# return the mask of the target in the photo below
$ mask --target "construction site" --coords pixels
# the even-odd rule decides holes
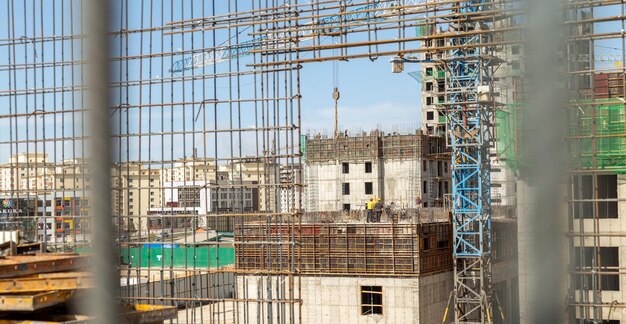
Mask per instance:
[[[352,323],[522,323],[626,324],[626,220],[626,98],[626,2],[622,0],[299,0],[112,0],[0,0],[0,323],[209,323],[213,324]],[[393,103],[369,119],[387,122],[400,107],[399,83],[410,85],[412,120],[392,120],[417,126],[363,128],[350,109],[352,97],[378,97]],[[353,77],[339,84],[340,65],[385,66],[385,76]],[[325,101],[323,130],[310,131],[310,115]],[[353,91],[359,82],[380,88],[376,93]],[[319,78],[331,66],[333,77]],[[329,88],[325,100],[315,96]],[[343,129],[356,119],[356,127]]]

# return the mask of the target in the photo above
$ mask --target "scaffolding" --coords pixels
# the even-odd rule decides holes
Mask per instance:
[[[615,317],[613,309],[622,305],[622,301],[604,302],[604,292],[617,291],[621,268],[619,257],[614,253],[619,248],[605,239],[626,236],[621,232],[608,228],[607,223],[621,216],[618,206],[625,198],[619,194],[619,187],[623,182],[621,177],[626,171],[626,140],[624,112],[623,92],[617,97],[607,98],[603,93],[594,100],[595,90],[590,99],[575,101],[568,109],[568,133],[567,137],[569,160],[570,180],[568,186],[568,206],[569,216],[568,223],[569,253],[570,261],[571,317],[575,319],[603,319]],[[620,86],[624,87],[623,78]]]
[[[463,125],[482,132],[481,142],[492,140],[484,127],[494,117],[460,111],[468,105],[462,93],[479,96],[478,85],[461,78],[460,70],[488,67],[494,58],[484,55],[491,50],[520,43],[521,26],[481,28],[483,24],[525,14],[513,1],[472,1],[226,1],[120,0],[109,2],[114,19],[110,22],[107,70],[112,72],[110,85],[112,103],[109,109],[113,163],[110,167],[114,234],[123,301],[179,306],[179,322],[246,323],[298,323],[301,304],[299,278],[303,272],[300,256],[307,234],[301,231],[302,196],[301,71],[316,62],[405,56],[435,52],[447,53],[440,60],[447,65],[450,130]],[[96,164],[90,151],[93,142],[87,93],[87,40],[85,0],[20,1],[4,0],[0,2],[0,108],[0,124],[5,131],[0,134],[0,196],[5,216],[0,222],[4,230],[20,229],[25,240],[42,242],[48,250],[56,252],[92,251],[93,222],[92,178]],[[572,73],[589,77],[589,97],[568,109],[579,117],[567,119],[579,129],[572,135],[573,173],[592,173],[597,184],[601,173],[620,171],[624,145],[623,106],[613,102],[623,96],[624,80],[617,74],[594,79],[589,76],[596,72],[583,64]],[[617,22],[623,26],[624,6],[615,1],[592,2],[571,2],[565,7],[579,11],[597,6],[619,5],[622,15],[598,18],[578,16],[568,23],[583,30],[593,23]],[[386,153],[411,157],[419,150],[439,159],[446,159],[445,140],[433,139],[415,144],[403,143]],[[481,200],[482,227],[478,229],[487,241],[464,237],[464,242],[483,244],[477,257],[489,257],[488,201]],[[394,262],[373,266],[383,272],[406,272],[405,264],[416,264],[416,256],[407,254],[401,265]],[[578,36],[590,45],[597,39],[623,39],[623,33],[614,30],[604,33],[586,32]],[[600,316],[597,302],[576,301],[580,318],[590,318],[587,309],[595,308],[595,318]],[[458,141],[453,156],[475,157],[478,150]],[[254,318],[245,311],[249,305],[261,305],[270,315]],[[257,253],[260,248],[265,254],[251,265],[236,256]],[[483,185],[489,185],[487,158],[479,161]],[[247,284],[253,280],[263,280],[265,289],[249,294]],[[307,157],[325,159],[323,149],[307,148]],[[244,232],[254,225],[258,241],[248,242]],[[285,166],[293,167],[298,176],[283,178],[280,173]],[[305,269],[340,269],[310,261]],[[363,148],[364,154],[380,155],[379,144]],[[445,40],[435,47],[420,47],[418,42]],[[600,236],[598,227],[591,233],[570,231],[570,235]],[[480,187],[482,198],[467,194],[468,201],[477,202],[489,195]],[[594,197],[596,220],[604,198]],[[391,236],[405,230],[402,226],[390,225]],[[183,288],[165,288],[172,278],[181,278],[174,286]],[[570,203],[586,202],[587,198],[571,197]],[[595,263],[587,269],[601,273],[600,264]],[[369,260],[356,260],[366,272]],[[280,253],[279,264],[266,257]],[[449,265],[443,256],[432,264]],[[348,240],[348,233],[335,235],[337,240]],[[487,279],[480,288],[489,293]],[[458,186],[453,206],[463,189]],[[487,74],[479,86],[490,81]],[[208,287],[220,287],[213,294]],[[419,238],[418,230],[409,236]]]
[[[369,134],[363,134],[359,136],[345,136],[341,135],[336,138],[323,137],[319,134],[307,139],[307,154],[305,158],[307,162],[316,163],[334,161],[376,161],[381,157],[382,151],[381,135],[378,131],[373,131]]]
[[[122,283],[121,300],[136,303],[158,303],[180,306],[179,321],[225,323],[274,322],[297,323],[301,299],[299,290],[301,233],[295,230],[300,227],[302,176],[281,180],[281,166],[301,165],[300,72],[308,63],[426,53],[417,42],[444,36],[416,33],[420,29],[449,25],[449,14],[465,2],[379,1],[260,2],[226,1],[118,0],[110,2],[112,18],[109,33],[108,69],[111,73],[109,110],[113,165],[110,165],[115,251],[121,258],[117,268]],[[8,130],[0,136],[2,183],[0,190],[7,207],[25,203],[14,210],[7,225],[20,227],[27,240],[43,242],[48,250],[59,252],[93,251],[92,194],[92,178],[96,164],[90,151],[92,140],[89,105],[86,100],[86,58],[85,0],[26,1],[4,0],[0,20],[1,80],[0,103],[5,109],[0,118]],[[266,258],[261,271],[253,272],[223,263],[233,248],[244,254],[260,247],[265,251],[282,253],[280,269]],[[260,227],[261,242],[245,242],[242,231],[250,223]],[[444,140],[420,144],[438,158],[446,159]],[[246,284],[252,279],[264,281],[266,289],[249,296]],[[261,305],[268,315],[259,319],[243,311],[250,305]],[[274,228],[285,229],[277,234],[289,248],[282,250],[269,236]],[[184,295],[165,287],[171,278],[182,278],[175,286],[186,287]],[[414,156],[419,147],[397,148],[389,154]],[[208,225],[235,232],[233,240],[211,230]],[[206,294],[207,287],[220,287],[231,291]],[[247,206],[248,193],[259,203],[253,207]],[[467,37],[485,33],[477,30],[463,31]],[[286,202],[279,199],[285,191],[293,193]],[[442,50],[468,46],[443,46]],[[495,10],[483,16],[498,16]],[[492,44],[507,45],[494,39]],[[485,17],[468,17],[475,21]]]

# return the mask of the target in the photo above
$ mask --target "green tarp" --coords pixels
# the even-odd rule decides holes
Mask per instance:
[[[154,247],[150,248],[144,247],[133,247],[125,248],[123,247],[119,249],[119,254],[123,263],[129,264],[133,267],[154,267],[158,268],[162,267],[189,268],[212,268],[221,267],[234,264],[234,248],[230,247],[163,247]],[[85,252],[85,249],[76,252]]]
[[[133,267],[164,267],[203,268],[212,268],[221,267],[234,264],[234,248],[200,247],[153,248],[144,248],[120,248],[120,255],[123,262],[129,264]]]

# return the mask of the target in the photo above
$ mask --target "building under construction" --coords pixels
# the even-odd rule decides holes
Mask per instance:
[[[118,299],[123,303],[169,306],[167,318],[180,323],[262,323],[377,322],[534,323],[537,299],[559,294],[558,321],[569,323],[621,323],[626,300],[622,288],[624,237],[626,140],[624,115],[625,5],[622,1],[520,1],[490,0],[325,1],[25,0],[0,0],[0,227],[10,255],[25,250],[22,243],[41,243],[40,252],[92,254],[98,281],[120,286]],[[407,72],[419,81],[415,109],[422,109],[422,129],[403,134],[378,131],[359,134],[302,134],[303,72],[324,61],[388,60],[392,73]],[[562,239],[562,268],[568,275],[560,289],[528,289],[545,277],[534,272],[537,234]],[[529,208],[544,179],[562,172],[568,179],[549,203],[563,207],[563,211]],[[367,222],[364,209],[369,196],[379,197],[386,206],[381,223]],[[554,45],[554,70],[536,67],[546,44]],[[538,13],[553,13],[558,38],[551,42],[552,28],[542,28]],[[559,143],[553,160],[548,152],[533,154],[542,143]],[[110,304],[119,301],[103,298],[101,317],[117,313]],[[562,220],[563,227],[544,231],[543,220]],[[45,311],[19,320],[50,320]],[[535,94],[554,88],[555,102]],[[60,295],[40,288],[33,292]],[[115,269],[112,276],[103,264]]]
[[[418,130],[415,134],[384,133],[384,131],[376,130],[368,133],[351,136],[328,137],[317,134],[307,138],[304,154],[307,211],[363,210],[369,199],[380,198],[388,205],[393,205],[400,208],[443,207],[446,198],[449,204],[451,194],[450,177],[450,157],[446,147],[445,138],[425,135]]]
[[[261,224],[245,224],[236,240],[247,244],[236,245],[236,267],[252,271],[263,271],[270,267],[278,272],[288,270],[296,260],[290,260],[288,237],[295,235],[301,238],[296,252],[296,256],[300,269],[300,277],[292,283],[293,289],[287,292],[301,297],[302,305],[295,314],[302,323],[323,323],[335,320],[347,323],[366,323],[372,320],[370,316],[379,317],[378,321],[385,323],[436,323],[442,318],[441,309],[445,309],[449,301],[453,283],[452,272],[452,230],[450,222],[442,216],[449,214],[441,209],[434,209],[440,218],[421,222],[414,218],[408,218],[398,223],[391,220],[373,224],[349,218],[350,213],[346,211],[334,215],[334,221],[322,223],[305,223],[295,228],[272,227],[268,236]],[[503,269],[498,271],[496,289],[501,301],[500,313],[508,319],[517,316],[516,297],[516,246],[507,242],[516,240],[516,228],[514,220],[495,222],[495,241],[494,265]],[[274,278],[270,281],[237,281],[238,293],[256,298],[260,292],[271,288],[279,278]],[[277,322],[288,310],[280,305],[268,306],[253,306],[246,310],[247,316],[273,316]],[[258,243],[267,240],[275,242],[275,246],[269,249]],[[507,322],[499,319],[498,324]]]

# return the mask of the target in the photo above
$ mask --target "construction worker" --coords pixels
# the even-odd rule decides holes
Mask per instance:
[[[383,205],[380,198],[378,198],[376,202],[374,204],[375,219],[374,222],[380,222],[382,213]]]
[[[366,205],[367,211],[366,222],[368,223],[372,221],[373,215],[374,206],[375,202],[373,197],[370,197],[370,198]]]

